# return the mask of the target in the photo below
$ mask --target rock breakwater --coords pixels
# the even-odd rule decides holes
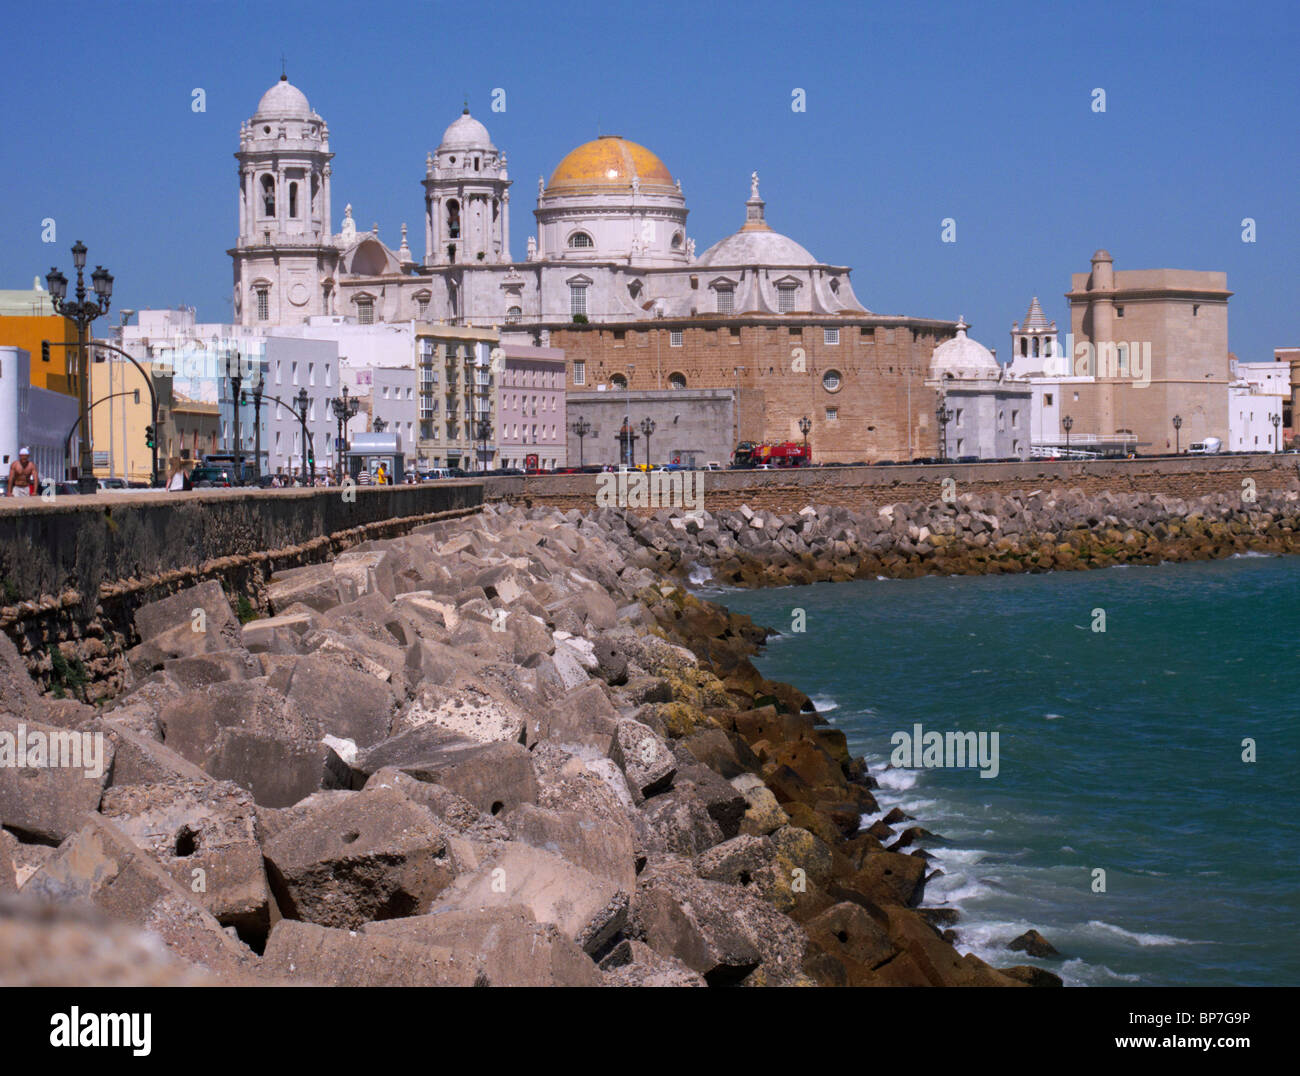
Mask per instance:
[[[0,748],[37,730],[51,743],[73,743],[68,733],[101,737],[104,765],[96,776],[70,765],[0,766],[0,932],[0,983],[305,982],[333,985],[1022,985],[1029,969],[995,969],[950,945],[922,908],[928,866],[903,818],[881,818],[865,766],[797,688],[765,680],[749,661],[765,630],[696,597],[675,580],[722,531],[712,563],[756,564],[765,551],[717,520],[638,520],[616,509],[585,514],[488,508],[481,516],[436,524],[274,576],[265,594],[272,615],[240,624],[217,582],[205,582],[138,609],[125,691],[100,708],[39,695],[12,643],[0,638]],[[809,514],[835,558],[849,521]],[[779,526],[761,539],[797,556],[800,531]],[[45,937],[58,938],[57,960],[29,958]],[[119,943],[105,951],[105,923]]]

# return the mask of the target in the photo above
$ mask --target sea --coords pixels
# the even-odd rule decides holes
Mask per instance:
[[[1067,985],[1300,985],[1300,558],[1245,554],[1227,560],[1028,575],[871,580],[747,591],[718,588],[696,575],[697,593],[780,631],[754,660],[763,675],[801,688],[871,767],[881,813],[898,806],[936,836],[920,841],[940,873],[927,885],[925,906],[957,909],[958,947],[997,965],[1032,963],[1059,973]],[[978,766],[920,766],[897,734],[914,732],[997,732],[998,774],[983,778]],[[1006,945],[1029,928],[1038,929],[1062,956],[1036,960]]]

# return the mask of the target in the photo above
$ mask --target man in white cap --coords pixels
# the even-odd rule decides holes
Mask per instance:
[[[37,469],[31,458],[30,447],[24,446],[20,449],[18,459],[11,464],[5,493],[9,496],[36,496],[39,479]]]

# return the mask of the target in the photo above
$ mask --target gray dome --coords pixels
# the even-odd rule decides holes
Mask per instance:
[[[304,93],[290,83],[283,76],[261,97],[254,118],[310,119],[315,116]]]
[[[480,122],[472,117],[466,109],[445,131],[439,146],[439,151],[454,149],[484,149],[495,150],[486,127]]]
[[[731,265],[810,266],[818,264],[812,254],[792,239],[769,229],[753,230],[744,228],[711,246],[699,257],[699,264],[723,266]]]
[[[967,336],[967,324],[960,318],[955,337],[940,344],[934,348],[931,363],[932,374],[939,377],[951,375],[955,378],[998,378],[1001,368],[996,359],[987,348]]]

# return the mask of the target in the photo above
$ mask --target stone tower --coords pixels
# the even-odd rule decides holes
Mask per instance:
[[[506,158],[492,143],[485,126],[471,116],[468,108],[447,128],[437,149],[426,161],[425,202],[426,266],[459,264],[510,263],[509,238],[509,183]]]
[[[246,325],[279,325],[300,323],[313,315],[331,312],[338,251],[332,239],[330,221],[330,153],[327,124],[310,107],[307,97],[283,76],[262,97],[252,118],[241,125],[239,150],[236,154],[240,186],[238,243],[231,251],[234,273],[234,321]]]
[[[1012,342],[1011,360],[1019,367],[1027,369],[1031,367],[1039,372],[1064,373],[1059,362],[1053,365],[1047,361],[1062,355],[1057,338],[1057,327],[1055,321],[1048,322],[1040,305],[1038,297],[1034,295],[1023,323],[1013,325],[1011,332]],[[1042,365],[1035,364],[1032,360],[1041,360]]]

